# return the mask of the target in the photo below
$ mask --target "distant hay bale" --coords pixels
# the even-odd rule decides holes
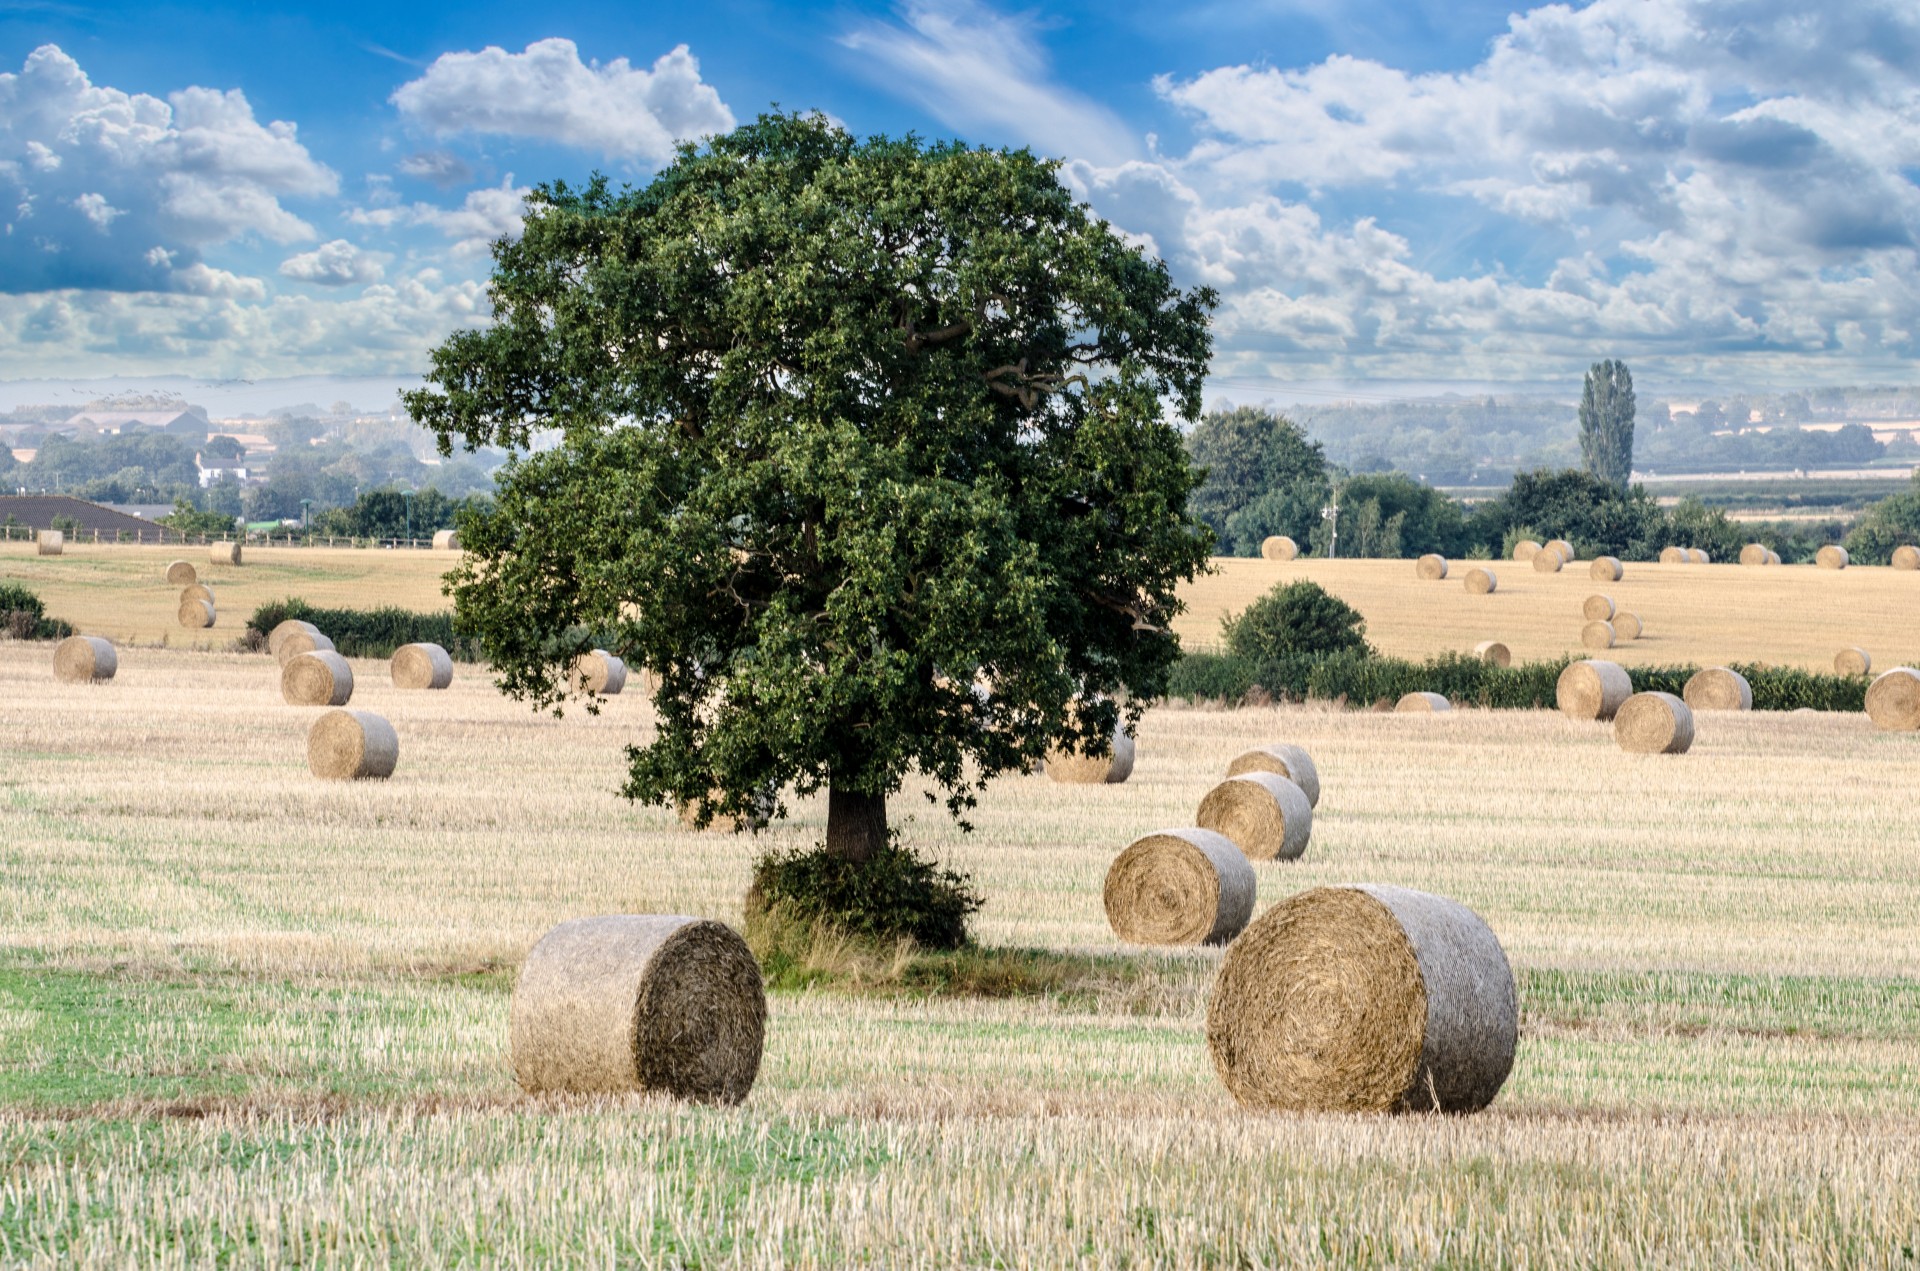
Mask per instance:
[[[1865,699],[1865,710],[1875,727],[1889,731],[1920,731],[1920,672],[1904,666],[1889,669],[1876,678],[1869,687]]]
[[[1845,548],[1838,545],[1831,544],[1821,547],[1816,555],[1816,563],[1820,568],[1838,570],[1847,568],[1850,563],[1850,558]]]
[[[1541,549],[1541,543],[1530,539],[1521,539],[1514,544],[1512,550],[1512,559],[1517,562],[1530,561]]]
[[[1576,560],[1577,555],[1573,546],[1569,541],[1562,539],[1553,539],[1543,545],[1543,549],[1555,551],[1562,557],[1563,563],[1571,563]]]
[[[197,571],[193,564],[184,560],[173,560],[167,567],[165,578],[169,585],[184,586],[196,583],[198,579]]]
[[[1510,667],[1512,659],[1509,647],[1500,641],[1482,641],[1474,646],[1473,653],[1476,660],[1500,667]]]
[[[286,639],[295,632],[316,636],[320,634],[318,627],[307,621],[296,619],[287,619],[276,625],[267,635],[269,652],[283,663],[285,659],[281,655],[281,648]]]
[[[690,917],[662,915],[616,915],[573,919],[551,929],[529,952],[515,984],[510,1013],[510,1047],[516,1080],[527,1093],[650,1091],[703,1102],[737,1104],[749,1093],[759,1070],[764,1045],[766,1002],[760,968],[743,940],[725,924]]]
[[[217,565],[238,566],[242,564],[242,544],[234,541],[220,541],[211,545],[209,552],[210,562]]]
[[[1615,604],[1608,595],[1596,593],[1588,596],[1583,602],[1582,615],[1584,619],[1605,621],[1610,620],[1615,612]]]
[[[1307,751],[1298,745],[1275,743],[1244,752],[1235,758],[1228,767],[1227,775],[1231,777],[1254,772],[1268,772],[1275,773],[1292,781],[1306,796],[1310,807],[1317,807],[1320,799],[1321,785],[1316,765]]]
[[[1694,738],[1693,712],[1682,699],[1668,692],[1636,692],[1621,705],[1614,719],[1614,733],[1617,744],[1625,751],[1647,754],[1677,754],[1687,752]]]
[[[1871,656],[1865,649],[1855,646],[1842,647],[1835,657],[1833,663],[1836,674],[1845,676],[1868,675],[1871,671]]]
[[[457,531],[449,529],[445,529],[434,532],[432,545],[435,550],[462,550],[462,545]]]
[[[335,646],[329,637],[315,629],[290,631],[282,637],[276,657],[283,667],[293,659],[305,653],[335,651]]]
[[[210,601],[197,598],[182,598],[177,607],[176,614],[179,625],[189,629],[208,629],[216,624],[216,610],[214,604]]]
[[[397,764],[398,744],[396,731],[384,717],[371,711],[335,709],[325,713],[315,721],[309,732],[308,757],[310,770],[316,777],[333,780],[386,779],[392,775]]]
[[[1275,535],[1264,539],[1261,545],[1261,557],[1268,560],[1287,561],[1294,560],[1298,554],[1297,544],[1289,536]]]
[[[1572,663],[1563,670],[1556,682],[1556,706],[1568,718],[1586,721],[1610,721],[1625,701],[1632,695],[1631,681],[1623,668],[1614,662],[1591,659]]]
[[[1362,885],[1315,888],[1276,904],[1246,929],[1227,951],[1207,1007],[1207,1042],[1216,1071],[1237,1102],[1256,1110],[1315,1112],[1477,1111],[1492,1102],[1512,1068],[1518,1033],[1518,1002],[1512,972],[1497,937],[1475,913],[1452,899],[1393,886]]]
[[[1777,566],[1782,563],[1781,558],[1777,552],[1769,550],[1767,564]]]
[[[1305,791],[1294,780],[1266,770],[1230,776],[1207,793],[1199,806],[1196,817],[1199,827],[1222,834],[1249,858],[1264,860],[1295,860],[1306,850],[1312,829],[1312,806]]]
[[[1616,611],[1613,621],[1617,641],[1639,639],[1643,633],[1643,624],[1636,614],[1624,610]]]
[[[1465,589],[1471,594],[1492,594],[1497,588],[1497,577],[1492,569],[1484,567],[1476,567],[1468,571],[1464,577]]]
[[[69,683],[93,683],[112,679],[117,671],[117,652],[111,642],[101,637],[76,635],[61,640],[54,650],[54,671],[56,680]]]
[[[1696,564],[1711,564],[1711,555],[1705,549],[1687,548],[1689,561]]]
[[[618,695],[623,691],[627,676],[627,667],[622,659],[606,650],[594,649],[580,654],[575,660],[571,681],[574,689],[604,696]]]
[[[1452,704],[1444,695],[1434,692],[1417,691],[1404,694],[1397,701],[1394,708],[1396,713],[1433,713],[1446,712],[1452,710]]]
[[[1605,649],[1613,647],[1616,639],[1616,631],[1611,621],[1599,620],[1591,620],[1582,625],[1581,640],[1583,647],[1594,649]]]
[[[1618,558],[1608,555],[1597,556],[1591,563],[1589,570],[1590,578],[1597,581],[1619,581],[1623,576],[1623,566]]]
[[[1902,545],[1894,549],[1891,559],[1892,568],[1900,570],[1920,570],[1920,548],[1912,545]]]
[[[1738,561],[1743,566],[1763,566],[1769,563],[1770,551],[1764,544],[1755,542],[1744,545],[1739,554]]]
[[[64,532],[57,530],[42,530],[36,532],[36,554],[42,556],[53,556],[62,555],[64,551]]]
[[[182,602],[192,599],[204,600],[210,603],[216,603],[216,597],[208,585],[196,581],[190,583],[183,587],[180,597]]]
[[[453,662],[447,650],[435,643],[423,642],[406,644],[397,648],[389,664],[393,687],[409,690],[442,690],[450,686],[453,676]]]
[[[352,671],[345,659],[332,650],[316,650],[293,655],[283,665],[281,683],[283,698],[288,704],[308,706],[343,706],[350,700],[354,685]]]
[[[1419,557],[1416,564],[1416,576],[1423,580],[1444,580],[1448,573],[1448,561],[1443,556],[1429,553]]]
[[[1682,700],[1693,710],[1750,711],[1754,702],[1751,687],[1744,676],[1726,667],[1713,666],[1702,669],[1689,678],[1683,688]]]
[[[1231,941],[1247,925],[1255,903],[1257,880],[1247,855],[1223,834],[1204,828],[1159,830],[1135,840],[1112,863],[1104,881],[1103,902],[1113,933],[1125,942],[1144,945],[1219,945]],[[1262,774],[1275,783],[1287,784],[1284,779]]]
[[[1530,558],[1533,571],[1544,573],[1560,573],[1566,562],[1558,552],[1544,547]]]
[[[770,824],[777,809],[778,798],[775,790],[763,789],[756,792],[751,802],[749,814],[744,817],[716,812],[709,820],[706,829],[718,832],[737,833],[750,829],[765,828]],[[678,820],[688,829],[698,829],[698,805],[694,802],[680,802],[677,807]],[[709,790],[709,804],[716,804],[723,794],[716,786]]]
[[[1056,745],[1047,751],[1043,763],[1045,775],[1057,782],[1072,784],[1116,784],[1125,782],[1131,775],[1135,759],[1135,739],[1127,734],[1123,722],[1118,722],[1110,741],[1109,753],[1102,755],[1087,755],[1063,746]]]
[[[1671,545],[1662,549],[1659,555],[1659,564],[1674,564],[1689,563],[1688,549]]]

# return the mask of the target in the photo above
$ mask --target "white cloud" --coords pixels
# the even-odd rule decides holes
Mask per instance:
[[[471,168],[457,156],[446,150],[434,150],[407,155],[395,167],[404,176],[427,181],[444,188],[463,184],[471,180],[473,175]]]
[[[384,270],[378,259],[345,240],[335,239],[310,252],[295,255],[284,260],[279,267],[280,274],[299,281],[334,287],[377,282],[384,276]]]
[[[674,142],[732,130],[735,119],[715,90],[701,80],[698,61],[683,43],[657,59],[649,70],[635,69],[624,57],[603,65],[582,63],[573,41],[553,38],[534,42],[518,55],[496,47],[441,55],[421,77],[398,88],[391,99],[401,113],[439,135],[471,133],[527,137],[595,151],[609,158],[656,163],[672,158]]]
[[[353,209],[347,216],[352,223],[379,229],[418,226],[435,230],[450,240],[452,253],[456,258],[481,256],[489,253],[495,240],[518,238],[523,224],[525,199],[532,187],[514,186],[512,173],[507,175],[500,186],[469,191],[460,207],[448,209],[419,201],[410,205]]]

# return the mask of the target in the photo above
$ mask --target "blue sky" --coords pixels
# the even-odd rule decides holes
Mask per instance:
[[[206,377],[407,376],[455,326],[485,321],[486,243],[515,229],[520,195],[532,183],[600,171],[642,183],[681,139],[728,127],[774,105],[825,110],[853,129],[1029,146],[1064,160],[1063,177],[1119,229],[1221,294],[1215,394],[1253,400],[1291,385],[1546,384],[1572,380],[1596,357],[1625,356],[1644,383],[1769,385],[1909,380],[1920,343],[1920,8],[1905,0],[1864,0],[1818,9],[1785,0],[1609,0],[1515,10],[1474,0],[1001,6],[974,0],[779,5],[736,0],[623,8],[566,4],[97,5],[0,0],[0,379],[181,374]]]

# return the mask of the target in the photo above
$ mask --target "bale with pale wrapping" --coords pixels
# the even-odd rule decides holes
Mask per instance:
[[[1308,752],[1298,745],[1276,743],[1243,752],[1232,761],[1228,768],[1228,777],[1257,772],[1275,773],[1291,781],[1306,795],[1310,807],[1317,807],[1320,799],[1321,785],[1316,765]]]
[[[117,652],[111,642],[101,637],[76,635],[61,640],[54,650],[54,673],[58,681],[72,683],[94,683],[112,679],[117,671]]]
[[[211,604],[216,603],[216,598],[210,587],[206,584],[195,581],[184,586],[180,596],[182,602],[192,599],[204,600]]]
[[[1523,562],[1531,560],[1541,549],[1541,544],[1535,540],[1523,539],[1515,542],[1512,549],[1512,559],[1517,562]]]
[[[198,582],[197,571],[193,564],[184,560],[174,560],[168,564],[165,577],[168,584],[179,586],[186,586]]]
[[[305,653],[324,652],[335,652],[335,646],[329,637],[315,629],[289,631],[282,637],[276,657],[283,667],[293,659]]]
[[[62,555],[64,551],[64,532],[57,530],[44,530],[36,532],[36,554],[42,556],[53,556]]]
[[[216,623],[216,610],[214,604],[210,601],[197,598],[182,598],[177,607],[176,614],[179,625],[189,629],[203,629],[210,628]]]
[[[209,555],[211,564],[237,566],[242,564],[242,546],[239,542],[229,541],[219,541],[210,546]]]
[[[1614,733],[1617,744],[1625,751],[1647,754],[1677,754],[1687,752],[1694,738],[1694,722],[1692,710],[1682,699],[1666,692],[1653,691],[1633,694],[1620,707],[1614,718]]]
[[[1518,1035],[1518,1001],[1512,972],[1498,940],[1480,917],[1451,899],[1391,885],[1317,887],[1274,906],[1249,926],[1228,950],[1208,1003],[1206,1040],[1216,1071],[1236,1101],[1253,1110],[1308,1112],[1476,1111],[1493,1101],[1512,1068]]]
[[[1144,945],[1225,945],[1244,929],[1253,912],[1258,882],[1247,855],[1223,834],[1204,828],[1159,830],[1135,840],[1113,862],[1104,881],[1103,902],[1113,933],[1125,942]]]
[[[435,550],[452,550],[457,551],[463,548],[457,531],[449,529],[444,529],[435,532],[432,541],[432,545]]]
[[[656,1092],[701,1102],[738,1104],[756,1080],[764,1045],[766,1002],[760,968],[743,940],[724,924],[690,917],[662,915],[614,915],[570,920],[553,928],[529,951],[516,983],[510,1011],[510,1047],[516,1081],[528,1093],[561,1092],[593,1093]]]
[[[1583,618],[1590,621],[1596,620],[1603,621],[1611,620],[1615,612],[1615,604],[1609,596],[1597,593],[1588,596],[1583,602],[1582,609]]]
[[[1768,554],[1768,559],[1766,563],[1769,565],[1777,566],[1782,563],[1781,557],[1775,552],[1770,550]]]
[[[1468,571],[1464,577],[1465,589],[1471,594],[1492,594],[1497,588],[1497,575],[1489,568],[1477,567]]]
[[[1576,558],[1576,552],[1570,541],[1562,539],[1554,539],[1543,544],[1543,549],[1557,552],[1562,557],[1563,563],[1573,563]]]
[[[307,621],[296,619],[286,619],[272,628],[267,637],[269,652],[284,664],[285,658],[282,654],[282,646],[288,637],[296,633],[303,633],[313,637],[321,634],[318,627]]]
[[[1535,572],[1546,573],[1560,573],[1565,564],[1565,559],[1556,551],[1543,548],[1531,557],[1531,565]]]
[[[1594,649],[1605,649],[1613,647],[1616,639],[1616,629],[1610,621],[1600,620],[1593,620],[1584,623],[1581,633],[1581,640],[1583,647]]]
[[[1044,773],[1055,782],[1074,784],[1116,784],[1125,782],[1131,775],[1135,758],[1135,739],[1125,732],[1124,722],[1117,723],[1106,754],[1087,755],[1069,747],[1056,745],[1048,750],[1043,761]]]
[[[1619,581],[1623,576],[1623,566],[1618,558],[1608,555],[1604,555],[1595,558],[1591,563],[1589,570],[1590,578],[1597,581]]]
[[[1833,665],[1836,673],[1845,676],[1863,676],[1870,673],[1872,664],[1870,654],[1865,649],[1855,646],[1848,646],[1841,649],[1835,656]]]
[[[440,690],[448,688],[453,678],[453,662],[447,650],[435,643],[422,642],[403,645],[396,649],[390,664],[391,680],[395,688],[410,690]]]
[[[308,759],[311,772],[317,777],[333,780],[385,779],[391,777],[397,764],[398,744],[396,731],[383,716],[370,711],[333,709],[316,720],[309,732]]]
[[[1689,563],[1689,557],[1686,549],[1678,546],[1670,545],[1661,550],[1658,558],[1660,564],[1674,564]]]
[[[1900,666],[1885,671],[1870,684],[1865,697],[1865,710],[1875,727],[1889,731],[1920,731],[1920,673],[1911,668]]]
[[[573,666],[572,683],[576,691],[583,691],[605,696],[619,695],[622,691],[627,677],[627,667],[622,659],[606,650],[594,649],[578,655]]]
[[[1833,543],[1820,548],[1816,555],[1816,563],[1820,568],[1838,570],[1847,568],[1850,563],[1850,558],[1845,548]]]
[[[1508,646],[1498,641],[1482,641],[1474,646],[1473,653],[1475,659],[1499,667],[1510,667],[1512,659],[1511,653]]]
[[[1264,539],[1261,545],[1261,556],[1266,560],[1291,561],[1298,556],[1298,546],[1289,536],[1275,535]]]
[[[1612,620],[1615,630],[1616,640],[1632,640],[1640,638],[1644,629],[1641,620],[1632,612],[1622,610],[1617,612]]]
[[[1743,675],[1726,667],[1714,666],[1702,669],[1691,676],[1683,687],[1682,700],[1693,710],[1750,711],[1754,702],[1751,687]]]
[[[1414,691],[1402,695],[1397,701],[1394,709],[1396,713],[1425,713],[1429,714],[1450,711],[1453,704],[1443,695],[1435,692],[1423,691]]]
[[[288,659],[282,667],[282,697],[288,704],[308,706],[343,706],[350,700],[354,686],[353,675],[349,664],[338,653],[328,649],[300,653]]]
[[[1763,544],[1755,542],[1743,546],[1738,557],[1739,563],[1743,566],[1763,566],[1769,563],[1770,549]]]
[[[1419,557],[1416,563],[1416,575],[1420,580],[1444,580],[1448,573],[1448,561],[1441,555],[1429,553]]]
[[[1556,706],[1566,717],[1586,721],[1610,721],[1632,693],[1631,681],[1623,668],[1609,661],[1590,659],[1572,663],[1563,670],[1556,682]]]
[[[1920,548],[1912,545],[1902,545],[1895,548],[1891,557],[1891,567],[1898,570],[1920,570]]]
[[[1704,549],[1688,548],[1688,558],[1691,563],[1698,564],[1711,564],[1711,555]]]
[[[1257,771],[1231,776],[1211,789],[1200,804],[1196,817],[1199,827],[1222,834],[1249,858],[1265,860],[1296,860],[1307,848],[1312,828],[1312,806],[1304,790],[1291,779],[1272,772]]]

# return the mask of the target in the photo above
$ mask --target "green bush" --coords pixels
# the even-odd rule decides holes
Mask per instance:
[[[1241,699],[1254,687],[1256,681],[1254,665],[1232,654],[1195,653],[1186,655],[1174,666],[1169,677],[1168,696],[1196,700],[1219,700],[1231,702]]]
[[[1292,656],[1366,651],[1364,619],[1354,608],[1308,579],[1277,586],[1237,616],[1230,616],[1222,623],[1227,646],[1233,654],[1256,664]]]
[[[961,874],[939,867],[891,841],[869,861],[854,863],[820,848],[764,855],[755,862],[748,900],[749,916],[777,909],[806,923],[826,922],[856,938],[886,943],[905,937],[926,949],[951,950],[971,944],[965,921],[984,903]]]
[[[451,612],[422,613],[390,607],[367,610],[320,608],[294,598],[260,605],[249,619],[253,643],[264,650],[265,636],[284,620],[295,619],[311,622],[327,635],[344,657],[390,657],[399,646],[410,643],[427,642],[442,645],[456,661],[483,661],[478,641],[457,636]]]
[[[0,632],[15,639],[46,640],[63,639],[73,634],[73,627],[64,621],[46,616],[43,602],[37,595],[22,585],[14,583],[0,583]]]

